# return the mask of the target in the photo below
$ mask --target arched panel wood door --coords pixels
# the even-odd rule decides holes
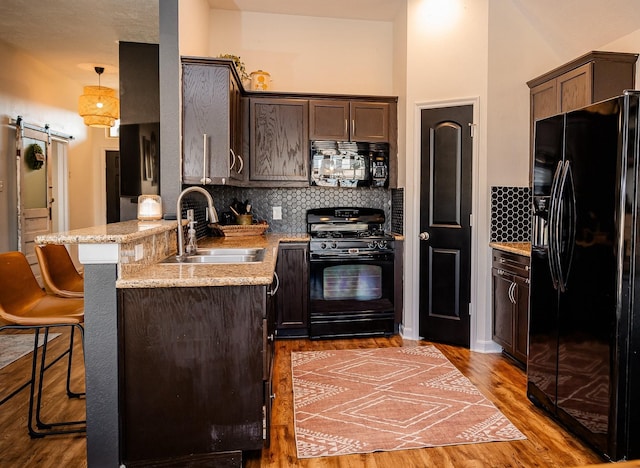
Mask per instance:
[[[472,192],[472,137],[473,105],[430,109],[422,109],[421,114],[421,172],[420,205],[420,292],[419,333],[424,339],[469,347],[470,341],[470,320],[469,313],[471,265],[471,227],[470,223]]]

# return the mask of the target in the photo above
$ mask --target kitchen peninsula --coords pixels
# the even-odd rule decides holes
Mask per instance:
[[[179,466],[187,461],[225,460],[231,464],[241,463],[243,450],[260,448],[268,434],[271,393],[270,366],[273,326],[269,303],[279,242],[304,241],[307,234],[281,234],[236,238],[209,238],[200,242],[200,247],[257,247],[266,249],[263,261],[250,264],[161,264],[157,263],[176,252],[176,221],[143,222],[128,221],[103,226],[41,236],[35,240],[39,243],[77,244],[79,257],[85,268],[85,355],[87,394],[87,466],[138,466],[160,461],[166,466]]]

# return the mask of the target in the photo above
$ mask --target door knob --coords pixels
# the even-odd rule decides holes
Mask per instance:
[[[430,237],[429,233],[425,231],[426,232],[421,232],[419,235],[420,240],[424,241],[429,240]]]

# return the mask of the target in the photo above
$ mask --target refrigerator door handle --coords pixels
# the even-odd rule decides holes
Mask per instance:
[[[570,161],[565,161],[558,196],[559,205],[558,214],[557,264],[558,270],[558,278],[559,288],[562,292],[566,291],[569,273],[573,257],[576,232],[576,206],[574,185]],[[564,202],[567,195],[569,204],[565,205]],[[561,232],[565,232],[565,238],[561,239]],[[564,240],[565,250],[561,248]],[[567,206],[568,210],[563,208]],[[566,226],[566,230],[562,229]]]
[[[548,254],[550,273],[554,289],[558,289],[559,280],[558,271],[559,268],[557,252],[558,239],[560,235],[559,228],[559,223],[558,219],[560,206],[558,194],[559,190],[559,184],[563,170],[563,162],[559,161],[552,181],[550,199],[548,227],[549,231]]]

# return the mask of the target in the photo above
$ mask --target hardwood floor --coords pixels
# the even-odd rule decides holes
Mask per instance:
[[[454,346],[436,345],[451,361],[465,375],[526,435],[525,441],[474,444],[391,452],[297,460],[294,436],[291,380],[290,375],[290,352],[323,349],[341,349],[398,346],[418,346],[425,343],[403,340],[398,336],[390,338],[379,338],[344,340],[280,340],[276,342],[276,354],[274,368],[274,387],[276,395],[273,410],[271,441],[269,448],[245,456],[247,468],[272,467],[346,468],[447,467],[464,468],[487,467],[568,467],[602,463],[598,456],[574,437],[557,425],[527,400],[525,393],[526,377],[524,373],[500,355],[475,353]],[[28,393],[25,391],[0,407],[0,464],[1,468],[26,467],[53,467],[78,468],[86,466],[86,445],[84,436],[58,436],[41,439],[30,439],[26,430]],[[27,377],[31,360],[26,357],[0,371],[1,392]],[[82,401],[68,400],[63,396],[54,402],[55,414],[47,412],[52,418],[60,416],[84,417],[84,405]],[[49,385],[54,389],[47,391],[49,405],[52,392],[61,395],[64,379],[64,364],[60,363],[53,369],[57,376]],[[60,351],[66,342],[62,337],[55,340],[56,349]],[[81,372],[75,372],[74,379],[81,382]]]
[[[369,468],[450,467],[568,467],[602,462],[598,456],[575,438],[554,423],[528,401],[525,393],[526,383],[525,373],[499,354],[472,353],[468,350],[452,346],[435,344],[449,360],[524,433],[527,439],[523,441],[474,444],[347,456],[297,460],[294,436],[292,398],[292,388],[290,376],[291,352],[324,349],[340,349],[397,346],[417,346],[426,342],[408,341],[396,336],[389,339],[384,338],[349,340],[310,341],[306,340],[277,341],[274,374],[274,385],[276,396],[273,411],[271,445],[248,460],[246,468],[269,467],[365,467]]]
[[[0,468],[30,468],[51,467],[80,468],[86,466],[86,439],[84,434],[60,435],[31,440],[27,430],[27,421],[29,398],[29,391],[27,387],[0,407]],[[47,370],[43,395],[42,419],[49,422],[75,420],[85,419],[85,399],[68,399],[66,395],[66,357]],[[29,379],[31,369],[31,353],[0,370],[0,399]],[[74,349],[74,362],[71,387],[73,391],[84,391],[84,377],[81,346],[76,338],[77,345]],[[64,351],[68,345],[68,330],[57,329],[52,332],[61,332],[62,336],[56,338],[50,342],[47,353],[47,363]]]

